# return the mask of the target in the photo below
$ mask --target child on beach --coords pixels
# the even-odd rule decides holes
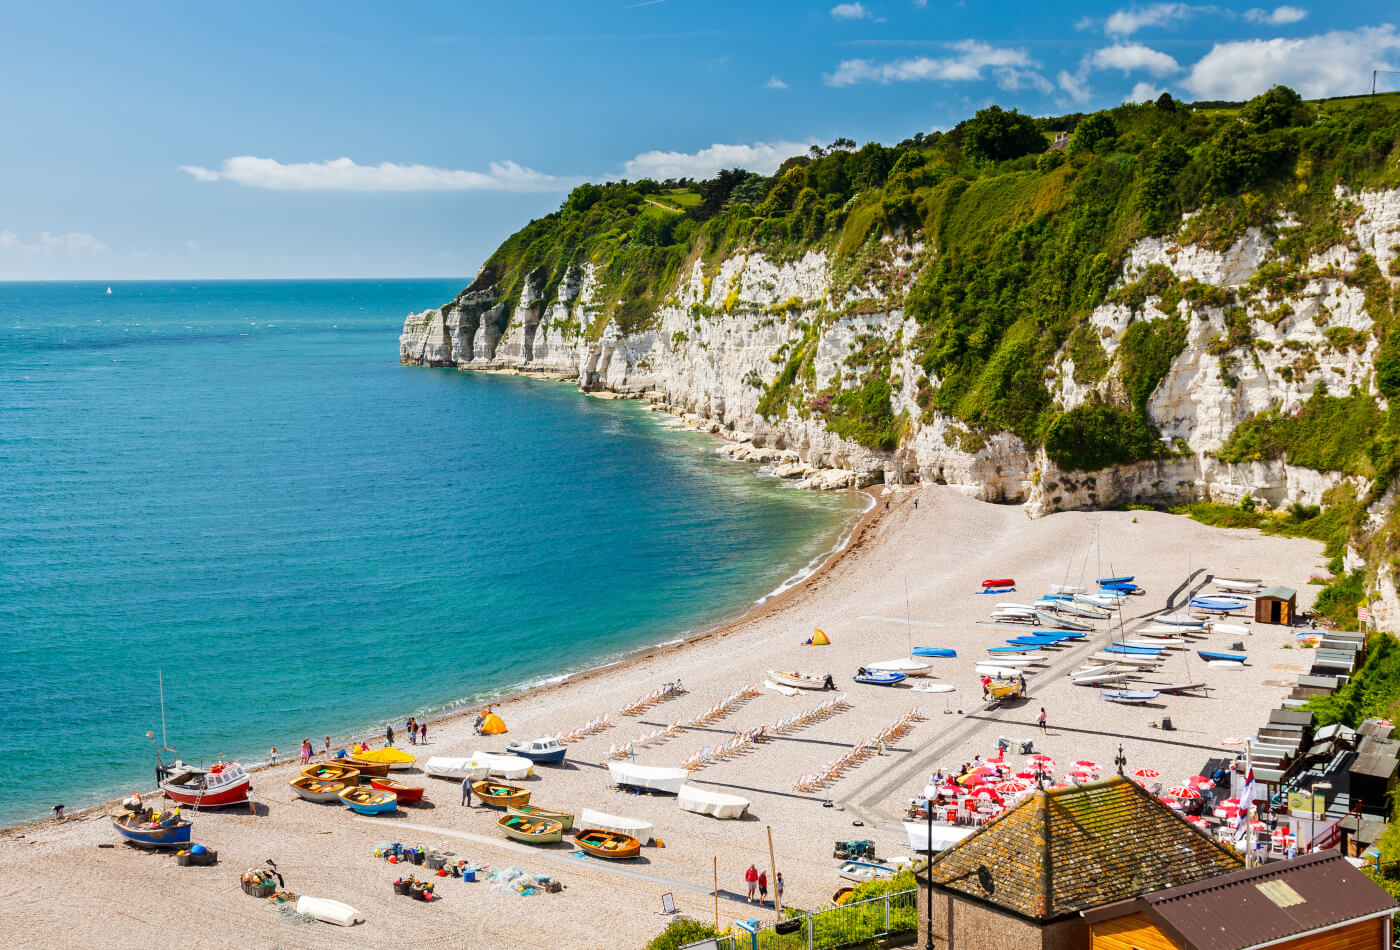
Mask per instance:
[[[759,875],[755,866],[751,864],[746,871],[744,876],[747,887],[747,899],[751,904],[754,900]]]
[[[269,764],[273,766],[277,765],[277,756],[278,752],[276,747],[271,747],[269,755]]]
[[[423,723],[418,725],[419,740],[419,744],[426,744],[427,740],[427,723]]]
[[[300,752],[301,765],[305,766],[310,762],[312,751],[312,746],[308,736],[303,741]]]
[[[1037,720],[1039,727],[1043,733],[1047,731],[1047,714],[1045,708],[1041,706]]]

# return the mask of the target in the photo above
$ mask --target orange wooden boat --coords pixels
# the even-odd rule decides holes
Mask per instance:
[[[417,804],[423,800],[424,788],[411,786],[389,778],[376,778],[370,779],[370,785],[373,789],[395,793],[400,804]]]
[[[584,829],[574,834],[575,843],[584,851],[597,857],[608,859],[627,859],[639,857],[641,844],[636,838],[623,834],[595,829]]]
[[[324,782],[340,782],[350,787],[355,786],[359,781],[359,771],[351,766],[334,763],[324,763],[317,765],[309,765],[300,769],[300,775],[306,778]]]
[[[391,764],[387,762],[376,762],[359,759],[351,756],[337,761],[357,770],[360,776],[366,779],[376,777],[387,777]]]
[[[531,790],[503,783],[490,781],[480,781],[472,783],[472,789],[482,804],[493,808],[504,809],[528,804],[531,796]]]

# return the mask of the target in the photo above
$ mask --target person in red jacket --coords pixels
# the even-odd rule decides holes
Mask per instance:
[[[747,898],[750,903],[754,901],[759,874],[755,866],[751,864],[745,873],[744,878],[747,885]]]
[[[759,873],[758,882],[759,901],[760,905],[767,902],[768,886],[768,881],[766,871]]]

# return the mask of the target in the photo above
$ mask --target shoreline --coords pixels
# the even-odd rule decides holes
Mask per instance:
[[[704,644],[732,633],[742,625],[760,620],[796,599],[810,585],[826,575],[863,544],[882,510],[872,489],[842,489],[842,493],[865,495],[870,502],[862,512],[853,516],[838,534],[835,545],[824,553],[816,567],[809,570],[812,562],[782,582],[780,586],[736,614],[688,636],[631,650],[608,662],[552,677],[547,682],[504,688],[478,700],[468,697],[446,701],[447,711],[425,720],[431,732],[472,715],[481,707],[501,706],[548,695],[607,674]],[[0,827],[0,839],[11,837],[26,828],[59,825],[71,819],[88,817],[120,805],[123,796],[71,810],[65,809],[65,818],[36,817]],[[244,768],[251,776],[287,766],[294,753],[275,764],[261,760]],[[358,742],[382,741],[383,733],[346,735],[332,745],[346,746]],[[481,370],[540,379],[538,375],[505,370]],[[143,796],[160,793],[157,788],[139,790]],[[717,437],[697,429],[686,429],[713,439]],[[801,578],[784,588],[794,578]],[[761,477],[755,472],[748,477]]]

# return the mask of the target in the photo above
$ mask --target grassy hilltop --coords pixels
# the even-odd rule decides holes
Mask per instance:
[[[526,275],[541,268],[548,303],[570,264],[592,261],[603,283],[593,334],[612,321],[623,331],[647,328],[696,258],[710,267],[734,251],[759,251],[781,260],[818,248],[832,256],[836,288],[875,282],[884,299],[852,301],[845,309],[903,308],[921,328],[910,345],[928,378],[919,405],[961,420],[973,445],[988,433],[1010,430],[1066,468],[1091,470],[1168,453],[1145,415],[1146,402],[1186,340],[1186,322],[1178,316],[1134,322],[1111,360],[1085,316],[1108,299],[1138,308],[1148,296],[1228,309],[1230,331],[1212,345],[1222,353],[1248,352],[1255,301],[1237,306],[1231,291],[1176,279],[1164,269],[1113,291],[1125,253],[1138,238],[1181,231],[1181,241],[1226,247],[1252,225],[1273,231],[1280,216],[1293,218],[1255,282],[1274,296],[1297,288],[1297,272],[1309,255],[1344,240],[1342,225],[1357,209],[1334,190],[1399,185],[1400,101],[1395,96],[1310,103],[1280,86],[1247,103],[1186,106],[1165,96],[1153,103],[1040,119],[990,106],[945,134],[918,135],[892,146],[841,141],[787,161],[770,177],[733,168],[705,181],[644,181],[581,185],[556,211],[513,234],[490,258],[473,288],[493,286],[505,301],[517,300]],[[1371,474],[1400,471],[1400,423],[1367,396],[1320,396],[1308,418],[1247,423],[1225,451],[1233,460],[1281,455],[1305,465]],[[862,385],[816,403],[834,429],[872,447],[894,448],[900,433],[888,404],[890,352],[865,353]],[[1345,278],[1364,287],[1382,346],[1376,382],[1385,396],[1400,390],[1400,335],[1391,340],[1396,308],[1383,274],[1364,263]],[[1076,383],[1091,384],[1117,373],[1113,394],[1062,413],[1054,403],[1045,377],[1056,353],[1068,343]],[[813,411],[801,390],[813,349],[796,344],[760,408],[768,415]],[[875,264],[882,234],[920,234],[932,253],[907,260],[917,279],[907,291]],[[1346,440],[1324,437],[1338,417],[1351,420]],[[813,317],[812,335],[838,314],[827,306]],[[1047,149],[1058,133],[1069,134],[1067,148]]]

